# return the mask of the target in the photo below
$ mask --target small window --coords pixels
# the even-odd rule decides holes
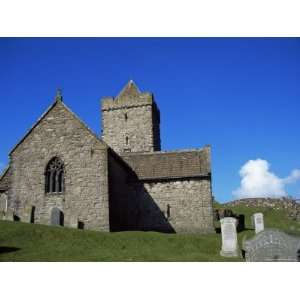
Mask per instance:
[[[128,119],[128,114],[126,112],[124,115],[125,119],[126,122]]]
[[[32,206],[31,208],[30,223],[35,223],[35,210],[36,210],[35,206]]]
[[[171,216],[171,207],[168,203],[167,205],[167,218],[168,220]]]
[[[128,145],[129,141],[129,139],[127,135],[126,137],[126,145]]]

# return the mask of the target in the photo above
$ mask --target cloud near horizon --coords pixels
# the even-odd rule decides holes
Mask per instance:
[[[241,179],[240,187],[232,192],[233,196],[239,199],[243,198],[264,197],[273,197],[275,198],[287,196],[287,193],[285,189],[287,184],[291,184],[296,182],[300,180],[300,170],[298,169],[293,170],[288,177],[282,178],[279,177],[275,174],[270,171],[270,165],[267,160],[257,159],[255,160],[250,160],[242,166],[239,172]]]

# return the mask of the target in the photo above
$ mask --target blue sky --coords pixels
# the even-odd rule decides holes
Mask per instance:
[[[161,125],[162,147],[165,150],[193,148],[211,144],[212,151],[213,193],[218,200],[225,201],[233,197],[232,192],[240,187],[239,170],[250,160],[262,159],[268,162],[271,168],[259,173],[265,179],[270,172],[277,178],[281,179],[287,194],[300,198],[300,187],[299,180],[289,180],[292,170],[300,168],[299,116],[300,106],[300,39],[292,38],[159,38],[129,38],[37,39],[22,38],[16,39],[0,38],[0,97],[1,101],[0,134],[0,167],[8,163],[8,153],[18,141],[52,102],[57,86],[62,88],[65,102],[83,121],[97,133],[100,134],[100,97],[105,96],[116,96],[129,79],[133,79],[142,91],[152,91],[161,110]],[[259,163],[264,169],[267,164]]]

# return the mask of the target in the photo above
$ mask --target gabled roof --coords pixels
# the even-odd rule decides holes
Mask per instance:
[[[2,174],[1,176],[0,174],[0,191],[4,191],[8,190],[9,186],[10,174],[10,169],[11,168],[7,167]]]
[[[130,80],[121,91],[116,98],[117,99],[124,97],[136,97],[140,95],[141,93],[137,86],[133,81],[134,80]]]
[[[60,97],[56,96],[55,100],[53,103],[41,116],[28,131],[24,136],[16,145],[10,152],[9,155],[11,155],[17,148],[29,135],[37,126],[53,109],[56,105],[62,105],[73,117],[79,121],[84,128],[100,142],[106,146],[107,147],[109,146],[97,136],[81,119],[70,109],[63,103],[61,95]]]
[[[118,95],[117,97],[103,97],[102,100],[102,111],[115,110],[113,109],[128,108],[138,107],[142,106],[155,105],[153,94],[149,92],[140,92],[140,91],[136,85],[132,80],[130,80],[121,91]]]
[[[176,179],[185,178],[205,177],[210,176],[211,172],[210,159],[210,147],[205,147],[201,149],[169,152],[135,153],[124,153],[120,155],[123,159],[132,169],[137,175],[140,180]]]

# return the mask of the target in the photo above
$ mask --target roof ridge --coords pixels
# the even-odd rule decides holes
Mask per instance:
[[[173,150],[165,151],[144,152],[125,152],[121,153],[121,156],[125,156],[144,155],[157,155],[161,154],[186,153],[196,152],[200,152],[204,150],[209,147],[211,146],[209,145],[207,145],[200,148],[184,149]]]
[[[55,100],[47,109],[38,119],[30,128],[20,140],[13,148],[9,153],[10,156],[16,149],[27,137],[34,129],[46,116],[57,104],[61,104],[68,112],[72,114],[72,116],[80,122],[96,139],[101,142],[106,146],[109,147],[105,142],[101,139],[78,117],[65,103],[61,101],[57,101],[57,99],[55,99]]]
[[[5,176],[8,171],[10,167],[9,165],[7,166],[6,167],[0,174],[0,182],[1,180],[4,176]]]

